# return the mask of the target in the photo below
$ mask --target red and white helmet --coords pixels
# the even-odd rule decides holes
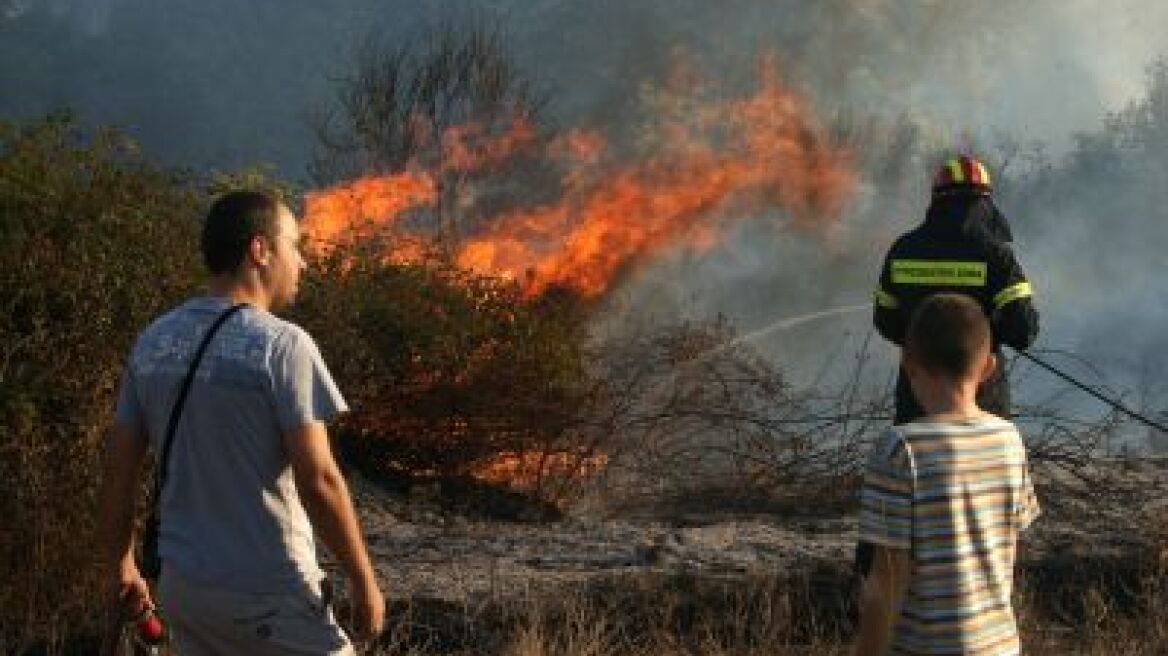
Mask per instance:
[[[932,189],[934,193],[943,193],[959,190],[971,190],[977,193],[989,194],[992,188],[991,179],[987,168],[978,160],[970,156],[963,155],[949,160],[938,170],[934,178]]]

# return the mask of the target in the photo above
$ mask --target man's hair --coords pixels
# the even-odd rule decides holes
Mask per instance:
[[[275,238],[278,227],[278,215],[282,201],[278,195],[267,191],[248,191],[232,191],[222,196],[213,203],[205,219],[201,236],[201,248],[205,264],[212,275],[238,272],[252,239],[259,234],[271,240]]]
[[[927,371],[957,380],[970,376],[980,364],[978,357],[989,349],[991,337],[989,323],[980,305],[974,299],[962,294],[942,293],[930,296],[921,303],[913,315],[906,333],[905,348],[918,364]]]

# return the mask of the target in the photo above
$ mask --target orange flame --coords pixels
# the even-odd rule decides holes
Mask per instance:
[[[596,132],[576,129],[572,129],[551,144],[552,154],[580,164],[595,165],[599,162],[605,150],[607,145],[603,136]]]
[[[523,116],[513,121],[509,130],[499,135],[491,135],[483,124],[475,122],[450,128],[443,134],[443,166],[449,170],[461,172],[471,172],[498,165],[508,160],[516,153],[534,145],[537,135],[533,125]]]
[[[655,98],[658,121],[646,135],[655,146],[652,154],[630,164],[613,165],[605,140],[594,132],[570,131],[548,145],[548,155],[566,164],[561,197],[554,203],[489,217],[479,232],[457,245],[456,260],[464,268],[520,281],[529,295],[537,295],[552,286],[565,286],[588,298],[606,293],[630,269],[673,247],[707,250],[717,245],[732,224],[767,216],[784,218],[774,223],[808,230],[832,223],[857,180],[847,154],[831,145],[803,100],[781,82],[772,60],[764,60],[757,92],[751,98],[709,101],[688,90],[707,91],[687,75],[674,76],[687,92],[665,90]],[[393,226],[402,211],[425,204],[436,205],[436,174],[402,175],[358,181],[370,185],[378,180],[392,188],[386,194],[394,200],[379,208],[363,201],[354,208],[334,198],[351,192],[344,186],[309,197],[309,228],[320,224],[322,236],[344,231],[345,214]],[[444,170],[467,171],[500,164],[518,150],[535,144],[534,131],[526,121],[516,121],[506,135],[489,137],[479,125],[452,128],[443,138]]]
[[[370,176],[320,192],[306,193],[305,231],[315,243],[328,244],[355,233],[390,227],[405,212],[413,208],[435,204],[437,197],[436,186],[433,178],[425,173],[408,172],[389,176]]]
[[[494,456],[478,466],[472,473],[475,478],[489,483],[504,484],[516,489],[533,489],[543,481],[550,479],[567,480],[585,480],[599,474],[608,464],[608,455],[602,454],[582,455],[559,451],[547,452],[536,451],[528,452],[504,451]]]

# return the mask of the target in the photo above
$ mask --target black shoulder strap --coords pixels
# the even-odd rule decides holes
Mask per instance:
[[[161,494],[167,475],[169,457],[171,448],[178,423],[184,404],[202,357],[213,337],[222,325],[236,312],[248,305],[244,303],[235,305],[223,312],[210,327],[193,356],[191,364],[182,384],[170,414],[166,432],[164,436],[154,489],[154,504],[159,503]]]

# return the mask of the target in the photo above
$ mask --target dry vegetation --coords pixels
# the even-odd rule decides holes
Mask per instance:
[[[390,629],[374,654],[449,654],[568,655],[671,655],[844,654],[853,622],[853,583],[846,562],[826,562],[793,572],[758,572],[733,576],[702,574],[690,571],[600,576],[585,584],[541,590],[522,589],[501,591],[490,597],[455,602],[406,597],[394,603]],[[1103,538],[1080,535],[1073,551],[1052,541],[1049,550],[1026,554],[1020,569],[1016,599],[1026,654],[1162,654],[1166,628],[1162,615],[1168,599],[1165,583],[1164,536],[1152,537],[1122,549],[1108,548]]]

